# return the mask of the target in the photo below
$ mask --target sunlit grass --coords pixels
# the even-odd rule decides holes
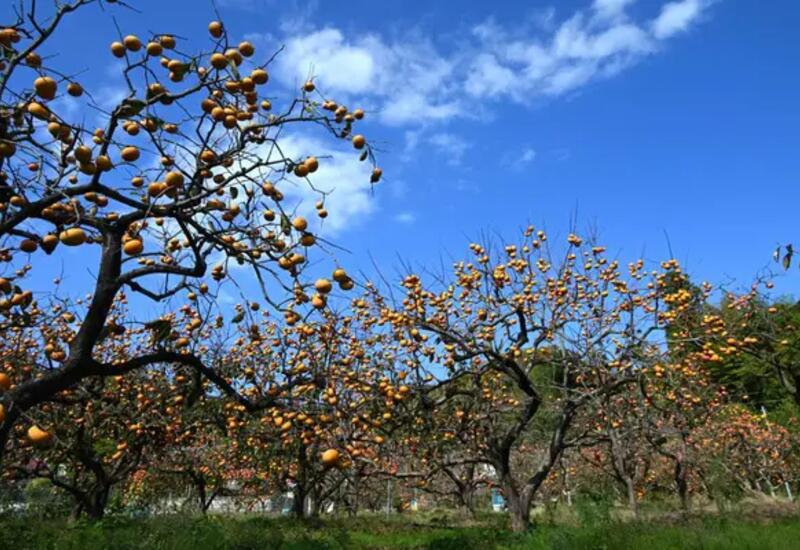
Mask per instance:
[[[282,518],[216,516],[207,518],[168,516],[142,520],[112,517],[97,523],[9,519],[0,523],[0,548],[20,550],[29,548],[90,550],[111,548],[116,549],[190,550],[213,549],[327,549],[475,549],[619,549],[642,548],[649,550],[672,549],[794,549],[800,539],[800,520],[790,518],[768,523],[752,523],[729,519],[698,519],[675,524],[605,522],[585,526],[540,524],[531,533],[515,534],[509,531],[502,516],[484,517],[479,520],[453,520],[444,516],[420,515],[386,518],[379,516],[361,516],[357,518],[335,518],[322,521],[299,521]]]

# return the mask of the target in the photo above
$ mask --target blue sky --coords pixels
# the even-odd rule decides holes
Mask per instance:
[[[402,260],[425,265],[464,255],[467,243],[487,231],[515,238],[517,229],[531,223],[565,238],[574,219],[579,231],[595,226],[602,242],[626,261],[641,256],[654,261],[668,258],[667,234],[674,254],[699,279],[721,282],[732,278],[745,284],[768,263],[776,243],[800,242],[800,229],[795,212],[800,198],[800,69],[800,7],[795,0],[621,0],[465,2],[315,2],[259,0],[217,0],[226,25],[233,37],[253,39],[264,58],[285,44],[271,74],[276,91],[293,88],[310,73],[330,97],[368,110],[365,134],[382,149],[379,159],[386,178],[371,193],[359,166],[323,139],[303,134],[292,138],[297,149],[320,147],[336,158],[320,170],[323,186],[336,187],[327,234],[352,253],[341,258],[346,265],[370,270],[370,255],[391,275]],[[55,40],[50,50],[82,48],[85,53],[73,68],[88,68],[83,83],[112,98],[117,91],[107,78],[115,66],[106,47],[116,36],[110,11],[91,10],[69,24],[72,31]],[[124,33],[172,32],[196,41],[207,40],[205,26],[215,16],[207,0],[137,1],[140,12],[117,15]],[[796,271],[776,281],[778,292],[799,292],[800,274]]]

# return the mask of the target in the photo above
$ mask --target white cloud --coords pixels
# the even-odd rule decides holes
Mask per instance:
[[[682,0],[671,2],[664,5],[659,15],[653,22],[652,27],[654,36],[659,39],[666,39],[676,34],[687,30],[691,24],[695,22],[702,12],[708,5],[709,1],[699,0]]]
[[[636,0],[594,0],[593,9],[599,17],[606,18],[616,18],[625,14],[625,10],[629,4],[632,4]]]
[[[415,130],[407,130],[405,133],[405,147],[400,158],[405,162],[410,162],[419,157],[419,147],[426,147],[433,150],[437,153],[437,157],[442,158],[449,164],[454,166],[461,164],[465,153],[473,145],[455,133],[442,131],[436,132],[426,132]]]
[[[531,147],[526,145],[520,149],[510,150],[503,154],[501,158],[501,164],[508,169],[515,172],[520,172],[525,169],[536,160],[538,154],[536,150]]]
[[[313,134],[306,131],[288,131],[279,137],[279,148],[267,143],[250,152],[263,162],[281,163],[279,167],[249,172],[254,182],[245,186],[255,186],[260,181],[272,181],[285,197],[280,206],[288,214],[297,214],[306,217],[313,232],[326,237],[354,228],[362,223],[378,209],[377,198],[373,195],[370,183],[371,163],[359,161],[358,155],[346,141],[336,141],[323,134]],[[283,170],[283,159],[298,162],[315,155],[319,163],[318,170],[306,178],[301,179]],[[325,218],[320,218],[317,213],[316,203],[321,200],[329,215]],[[253,167],[250,158],[245,156],[239,168],[243,170]]]
[[[596,2],[591,13],[579,12],[559,25],[550,36],[530,38],[526,36],[516,37],[510,30],[504,33],[499,30],[482,46],[491,50],[478,55],[470,69],[465,89],[473,97],[498,99],[507,96],[521,103],[537,96],[558,96],[576,89],[597,78],[610,76],[644,56],[657,51],[657,42],[644,26],[629,21],[624,11],[629,2],[618,0],[601,0]],[[486,37],[488,32],[484,28],[479,35]],[[505,35],[513,38],[504,40],[497,38]]]
[[[289,158],[301,159],[314,154],[319,160],[320,166],[317,172],[309,176],[313,189],[304,181],[291,177],[289,182],[280,183],[279,187],[286,197],[286,205],[307,217],[311,221],[320,219],[316,216],[315,202],[320,199],[320,195],[316,190],[329,193],[325,199],[325,207],[329,212],[329,216],[321,223],[325,234],[337,233],[360,224],[377,209],[377,199],[372,195],[369,183],[370,165],[364,162],[360,162],[350,147],[333,146],[330,141],[304,135],[296,134],[282,137],[281,146],[283,155]]]
[[[346,44],[342,33],[337,29],[328,28],[303,36],[293,38],[286,44],[286,49],[278,59],[278,69],[285,80],[305,81],[311,73],[322,82],[329,93],[345,91],[351,93],[365,93],[375,83],[377,68],[372,53],[364,47]]]
[[[447,84],[454,70],[454,61],[439,54],[426,38],[390,43],[376,35],[367,35],[354,40],[346,38],[341,29],[325,28],[299,36],[287,37],[285,51],[277,58],[277,76],[285,83],[292,85],[305,80],[311,73],[319,81],[326,94],[340,101],[360,100],[366,102],[369,109],[380,111],[383,122],[396,125],[446,119],[456,116],[461,108],[460,103],[449,96],[456,97],[457,83]]]
[[[92,100],[93,104],[105,112],[109,112],[119,105],[120,102],[128,96],[130,92],[127,88],[120,86],[104,86],[92,92]]]
[[[393,34],[374,32],[348,34],[336,26],[313,27],[314,14],[307,6],[302,13],[302,25],[284,23],[278,25],[280,37],[260,35],[260,40],[274,44],[275,37],[286,46],[271,68],[276,84],[294,89],[312,75],[325,96],[350,107],[363,107],[372,120],[404,128],[405,146],[399,158],[410,162],[419,148],[431,148],[450,165],[460,165],[472,145],[454,133],[440,128],[456,118],[486,118],[494,103],[511,102],[528,105],[542,99],[570,94],[595,81],[610,77],[663,50],[667,40],[695,26],[713,0],[657,0],[655,16],[645,17],[631,9],[637,0],[585,0],[585,8],[559,17],[554,8],[531,10],[506,25],[491,18],[465,30],[457,28],[447,35],[434,38],[417,28],[397,28]],[[366,218],[379,207],[367,184],[369,166],[358,162],[347,147],[332,147],[324,142],[295,136],[283,144],[289,156],[298,157],[312,153],[322,158],[320,171],[312,177],[315,185],[332,193],[325,202],[331,217],[324,222],[329,231],[338,232]],[[303,183],[284,191],[290,199],[301,202],[299,210],[315,220],[313,204],[318,197]],[[514,170],[522,170],[537,159],[537,152],[529,146],[510,149],[505,158]],[[399,177],[388,192],[402,197],[407,187]],[[392,218],[399,223],[413,223],[413,212],[401,212]],[[542,152],[559,160],[568,158],[569,152]],[[474,189],[472,182],[460,180],[454,183],[463,190]]]
[[[314,73],[326,94],[341,101],[357,101],[380,113],[380,121],[394,125],[423,126],[456,118],[482,116],[482,100],[527,102],[538,97],[557,96],[571,92],[597,79],[608,78],[647,56],[659,51],[666,40],[695,24],[713,0],[675,0],[661,4],[659,14],[652,20],[633,17],[629,9],[637,0],[593,0],[585,7],[559,22],[552,8],[532,12],[507,27],[490,18],[474,26],[466,34],[456,31],[450,35],[450,46],[446,51],[416,29],[406,29],[395,39],[375,33],[350,37],[337,28],[329,27],[285,36],[286,50],[277,58],[277,78],[288,85],[295,85]]]
[[[388,124],[395,125],[402,125],[407,123],[422,124],[433,121],[440,121],[453,118],[461,114],[462,105],[459,101],[451,101],[439,104],[431,103],[424,93],[418,92],[409,92],[387,102],[382,111],[382,120]]]
[[[465,84],[465,89],[470,95],[477,96],[489,96],[496,95],[512,88],[517,79],[517,77],[511,69],[501,65],[494,54],[488,53],[484,53],[479,55],[473,64],[472,70],[467,77]]]

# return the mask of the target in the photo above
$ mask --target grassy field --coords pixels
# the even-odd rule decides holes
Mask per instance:
[[[506,528],[503,516],[484,517],[479,520],[455,520],[444,516],[420,515],[390,518],[365,516],[354,519],[340,518],[317,522],[259,517],[219,517],[200,518],[173,516],[142,520],[111,518],[95,524],[37,521],[16,519],[0,521],[0,549],[66,549],[83,550],[106,549],[190,550],[213,549],[448,549],[640,549],[652,550],[669,549],[783,549],[800,548],[800,519],[795,517],[759,522],[719,518],[696,519],[672,524],[603,522],[592,526],[539,524],[531,534],[512,534]]]

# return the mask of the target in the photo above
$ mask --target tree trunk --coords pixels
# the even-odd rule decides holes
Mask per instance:
[[[503,490],[511,520],[511,527],[514,532],[523,532],[530,529],[530,507],[533,491],[526,490],[519,492],[510,472],[510,464],[506,462],[496,466],[500,475],[500,482]]]
[[[530,498],[524,494],[519,494],[515,488],[505,488],[506,498],[511,519],[511,527],[513,532],[523,532],[531,529],[530,516]]]
[[[79,519],[83,512],[84,507],[84,503],[82,501],[78,500],[73,506],[70,513],[68,522],[73,522]]]
[[[69,346],[69,358],[60,368],[49,372],[40,377],[25,382],[4,394],[3,402],[7,411],[7,418],[0,428],[0,466],[2,466],[7,442],[16,419],[32,408],[53,398],[56,394],[73,386],[92,374],[99,364],[92,356],[92,351],[111,310],[120,285],[118,279],[121,272],[121,257],[122,232],[106,232],[103,236],[103,245],[99,269],[92,298],[81,326]]]
[[[511,446],[506,442],[504,446],[494,447],[492,454],[494,459],[493,465],[500,484],[502,488],[511,520],[511,527],[514,532],[523,532],[530,529],[530,505],[536,490],[541,482],[539,472],[530,480],[536,484],[533,488],[530,483],[520,492],[512,475],[510,458]]]
[[[681,508],[684,512],[688,512],[690,507],[687,477],[687,470],[682,460],[677,460],[675,468],[675,481],[677,490],[680,500]]]
[[[107,485],[103,484],[94,488],[88,496],[85,511],[88,517],[94,520],[99,520],[103,518],[105,513],[105,509],[107,504],[111,487]]]
[[[476,518],[476,513],[474,499],[474,487],[470,484],[466,484],[460,494],[460,498],[464,507],[465,507],[472,518]]]
[[[358,472],[355,472],[352,479],[351,483],[350,483],[352,487],[351,494],[352,495],[348,503],[348,515],[351,517],[355,517],[357,514],[359,505],[360,481],[360,476]]]
[[[639,520],[639,504],[636,495],[635,484],[632,478],[626,476],[625,483],[629,507],[633,513],[635,518]]]
[[[6,414],[6,418],[4,422],[0,423],[0,466],[4,465],[3,464],[6,449],[10,435],[15,422],[18,415],[15,409],[9,407],[9,404],[5,404]]]
[[[309,498],[309,516],[313,518],[317,518],[320,516],[322,505],[321,499],[315,494]]]
[[[213,491],[211,495],[209,496],[207,488],[207,483],[204,477],[201,475],[194,478],[195,485],[197,490],[198,501],[201,513],[206,516],[216,496],[216,491]]]
[[[460,481],[458,477],[454,475],[452,480],[456,483],[458,490],[458,494],[460,502],[472,517],[476,517],[475,507],[474,503],[475,497],[475,484],[474,486],[475,468],[473,464],[466,467],[465,477],[465,481]]]
[[[297,483],[293,491],[294,496],[292,510],[294,515],[298,518],[302,518],[306,517],[306,493],[305,489],[301,483]]]

